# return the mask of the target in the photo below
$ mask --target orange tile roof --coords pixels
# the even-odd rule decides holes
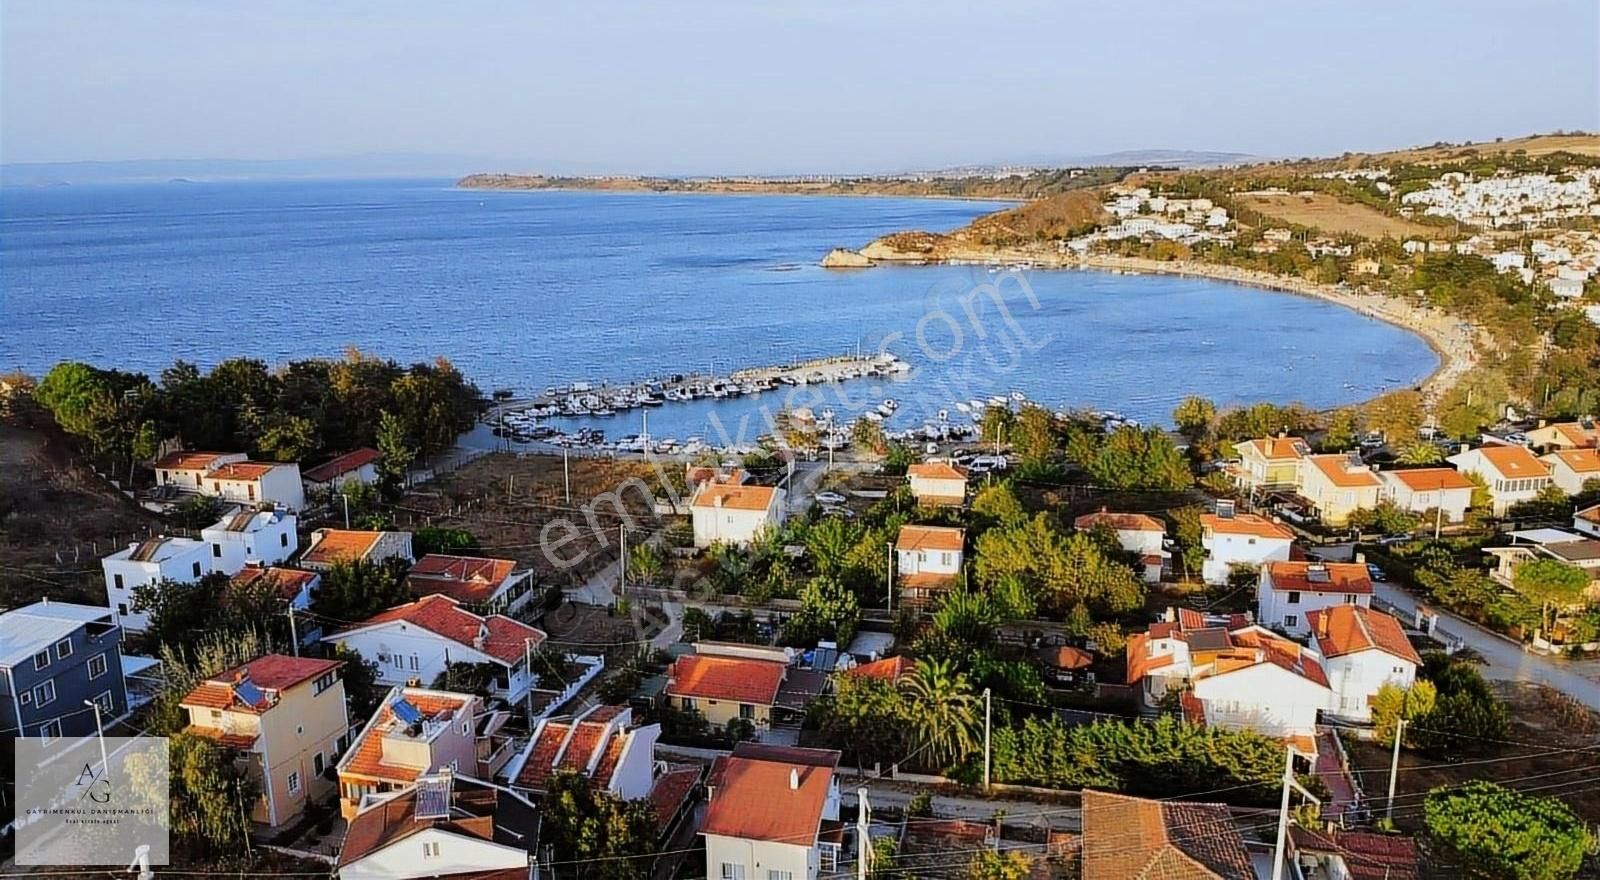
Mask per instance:
[[[1093,656],[1086,650],[1071,646],[1043,646],[1039,651],[1040,658],[1053,667],[1066,670],[1074,670],[1087,668],[1093,664]]]
[[[413,592],[418,595],[443,594],[462,602],[469,603],[487,601],[516,568],[514,560],[437,554],[429,554],[418,560],[408,573],[407,581]]]
[[[342,561],[354,561],[365,557],[374,547],[385,533],[380,531],[329,529],[319,529],[313,534],[312,543],[303,554],[302,561],[323,564],[330,564]]]
[[[1595,441],[1595,430],[1584,428],[1581,424],[1569,422],[1549,426],[1564,437],[1567,442],[1574,446],[1591,446]]]
[[[1118,531],[1140,531],[1165,532],[1165,527],[1162,522],[1148,515],[1140,513],[1116,513],[1102,510],[1077,517],[1074,521],[1074,527],[1079,530],[1090,530],[1103,523]]]
[[[899,531],[895,549],[905,551],[929,550],[936,551],[953,551],[960,552],[964,546],[965,531],[961,528],[913,525],[902,525]]]
[[[554,761],[572,729],[570,724],[555,722],[547,722],[532,745],[527,758],[517,774],[516,785],[533,790],[542,791],[546,783],[555,772]]]
[[[248,565],[230,578],[229,585],[234,588],[250,588],[258,583],[270,586],[283,600],[293,600],[307,587],[319,577],[318,573],[285,567]]]
[[[281,465],[277,463],[270,463],[247,461],[224,464],[207,474],[207,478],[217,480],[256,481]]]
[[[380,459],[382,454],[374,449],[363,447],[336,457],[322,464],[305,471],[302,475],[304,480],[312,482],[327,482],[357,470]]]
[[[1600,503],[1580,510],[1575,513],[1575,518],[1600,525]]]
[[[275,702],[265,701],[254,706],[245,704],[237,695],[234,684],[245,679],[267,692],[281,692],[341,667],[342,661],[274,654],[267,654],[249,662],[211,677],[198,685],[181,701],[181,705],[217,709],[228,709],[258,714],[270,708]]]
[[[228,732],[218,728],[198,725],[190,725],[185,728],[185,732],[197,735],[212,740],[225,747],[242,751],[252,749],[259,738],[258,734],[244,734]]]
[[[1589,473],[1600,472],[1600,450],[1590,447],[1556,451],[1543,457],[1544,462],[1553,464],[1552,459],[1558,460],[1569,469],[1577,473]]]
[[[1343,488],[1365,488],[1381,486],[1381,482],[1375,472],[1363,465],[1355,465],[1349,456],[1342,454],[1310,455],[1306,460],[1314,466],[1333,485]]]
[[[1302,458],[1308,454],[1309,448],[1301,437],[1281,437],[1259,438],[1251,440],[1241,445],[1251,448],[1257,455],[1269,461],[1290,460]]]
[[[907,476],[933,480],[960,480],[964,481],[968,479],[968,473],[965,469],[946,462],[933,462],[929,463],[916,463],[907,467]]]
[[[754,511],[765,511],[772,505],[776,489],[769,486],[741,485],[708,482],[702,484],[695,494],[691,502],[691,507],[702,508],[723,508]]]
[[[1359,563],[1322,563],[1299,561],[1272,561],[1267,563],[1267,570],[1273,590],[1369,595],[1374,591],[1367,566]],[[1326,580],[1312,578],[1318,570],[1326,572]]]
[[[878,679],[894,682],[907,675],[915,668],[915,663],[909,657],[900,655],[858,665],[846,671],[848,677]]]
[[[1421,665],[1421,658],[1406,637],[1398,621],[1389,615],[1352,605],[1338,605],[1325,609],[1308,612],[1307,621],[1315,638],[1318,649],[1325,657],[1337,657],[1368,650],[1380,650],[1417,665]]]
[[[1325,832],[1292,825],[1289,830],[1296,848],[1306,852],[1337,855],[1343,860],[1351,880],[1413,880],[1417,877],[1418,859],[1415,842],[1409,837],[1398,835],[1356,831],[1341,831],[1336,829]]]
[[[1227,806],[1220,804],[1150,800],[1086,789],[1082,794],[1081,880],[1255,880],[1250,854]]]
[[[1201,515],[1202,530],[1219,534],[1242,535],[1289,540],[1293,540],[1295,534],[1285,526],[1254,514],[1237,514],[1231,517],[1224,517],[1210,513]]]
[[[762,840],[801,846],[813,846],[820,827],[824,807],[831,790],[838,752],[834,752],[834,764],[796,763],[778,759],[743,757],[737,754],[717,759],[713,772],[715,783],[701,828],[701,833],[750,840]]]
[[[1427,491],[1461,489],[1472,489],[1475,485],[1467,476],[1451,468],[1439,467],[1431,468],[1400,469],[1384,472],[1414,491]]]
[[[224,452],[206,451],[180,451],[167,454],[152,465],[153,469],[175,470],[208,470],[216,459],[233,454]]]
[[[1490,467],[1497,471],[1502,478],[1509,479],[1549,476],[1550,466],[1541,461],[1528,449],[1519,445],[1508,445],[1496,444],[1481,447],[1477,450]]]
[[[702,771],[699,765],[673,765],[654,780],[648,798],[657,821],[658,828],[664,832],[682,808],[695,786],[700,780]]]
[[[433,595],[377,613],[354,628],[361,628],[402,621],[492,657],[511,666],[525,658],[530,642],[535,649],[546,637],[545,632],[502,615],[479,616],[461,607],[459,602],[447,596]]]
[[[383,763],[382,739],[394,717],[390,703],[386,701],[378,710],[372,724],[351,748],[348,761],[341,769],[341,773],[387,781],[412,782],[428,769]],[[472,698],[459,695],[449,696],[404,692],[405,699],[426,716],[450,715],[470,703]]]
[[[616,769],[619,765],[622,754],[630,740],[630,735],[619,731],[606,741],[605,750],[595,768],[592,778],[599,785],[603,787],[609,787]]]
[[[785,666],[778,662],[736,657],[695,654],[680,657],[670,667],[666,693],[672,696],[709,699],[768,706],[774,703],[785,675]]]

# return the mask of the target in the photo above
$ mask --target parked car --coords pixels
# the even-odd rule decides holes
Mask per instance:
[[[846,519],[851,519],[856,516],[855,512],[848,507],[836,505],[824,505],[822,508],[822,513],[827,516],[834,516]]]
[[[842,494],[831,491],[824,491],[816,494],[815,499],[817,503],[827,506],[835,506],[844,505],[847,499]]]
[[[1367,563],[1366,567],[1371,581],[1381,582],[1386,581],[1386,574],[1380,567],[1372,563]]]

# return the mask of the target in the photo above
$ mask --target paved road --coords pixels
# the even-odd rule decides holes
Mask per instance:
[[[1575,698],[1593,710],[1600,711],[1600,667],[1600,660],[1573,661],[1524,651],[1519,643],[1485,629],[1466,619],[1440,610],[1439,628],[1458,638],[1486,659],[1485,677],[1502,680],[1541,683],[1557,689]],[[1393,584],[1380,582],[1375,585],[1377,596],[1411,615],[1419,604],[1416,598]]]

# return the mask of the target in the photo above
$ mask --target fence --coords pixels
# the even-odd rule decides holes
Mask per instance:
[[[536,689],[536,693],[543,695],[555,694],[546,701],[541,709],[531,713],[530,722],[553,716],[569,701],[575,697],[588,683],[592,681],[604,670],[606,663],[604,655],[572,655],[567,659],[572,663],[585,666],[584,672],[566,684],[565,688],[559,692]]]

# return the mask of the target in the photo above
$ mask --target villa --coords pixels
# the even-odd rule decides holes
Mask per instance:
[[[912,525],[902,525],[895,545],[897,569],[901,598],[908,605],[920,605],[928,603],[954,587],[962,571],[965,531],[959,528]]]
[[[1205,552],[1202,575],[1206,583],[1216,585],[1226,584],[1235,565],[1254,568],[1267,561],[1290,559],[1294,533],[1279,523],[1254,514],[1235,514],[1231,512],[1201,515],[1202,545]]]
[[[690,506],[695,546],[704,549],[716,543],[748,545],[763,531],[780,527],[785,519],[785,490],[776,487],[706,481],[699,486],[691,499]]]
[[[1300,469],[1297,493],[1311,503],[1322,523],[1332,526],[1343,526],[1355,510],[1376,508],[1384,485],[1375,472],[1365,465],[1357,454],[1312,455],[1305,458]]]
[[[1155,584],[1161,580],[1171,554],[1164,548],[1165,524],[1147,514],[1107,512],[1103,507],[1100,511],[1077,517],[1073,526],[1080,531],[1088,531],[1100,526],[1106,526],[1114,531],[1123,550],[1136,556],[1142,566],[1144,581]]]
[[[1344,604],[1369,607],[1374,589],[1365,563],[1324,563],[1301,561],[1271,561],[1262,566],[1257,588],[1259,608],[1258,620],[1261,625],[1281,630],[1292,635],[1307,635],[1311,630],[1308,613]]]
[[[960,506],[965,505],[968,473],[965,469],[947,462],[924,462],[910,465],[907,469],[907,479],[912,493],[919,504],[927,506]]]
[[[1488,488],[1493,512],[1496,516],[1503,516],[1512,505],[1534,499],[1538,493],[1551,483],[1551,467],[1523,446],[1494,444],[1468,450],[1448,457],[1447,461],[1463,473],[1475,475],[1484,481]]]

